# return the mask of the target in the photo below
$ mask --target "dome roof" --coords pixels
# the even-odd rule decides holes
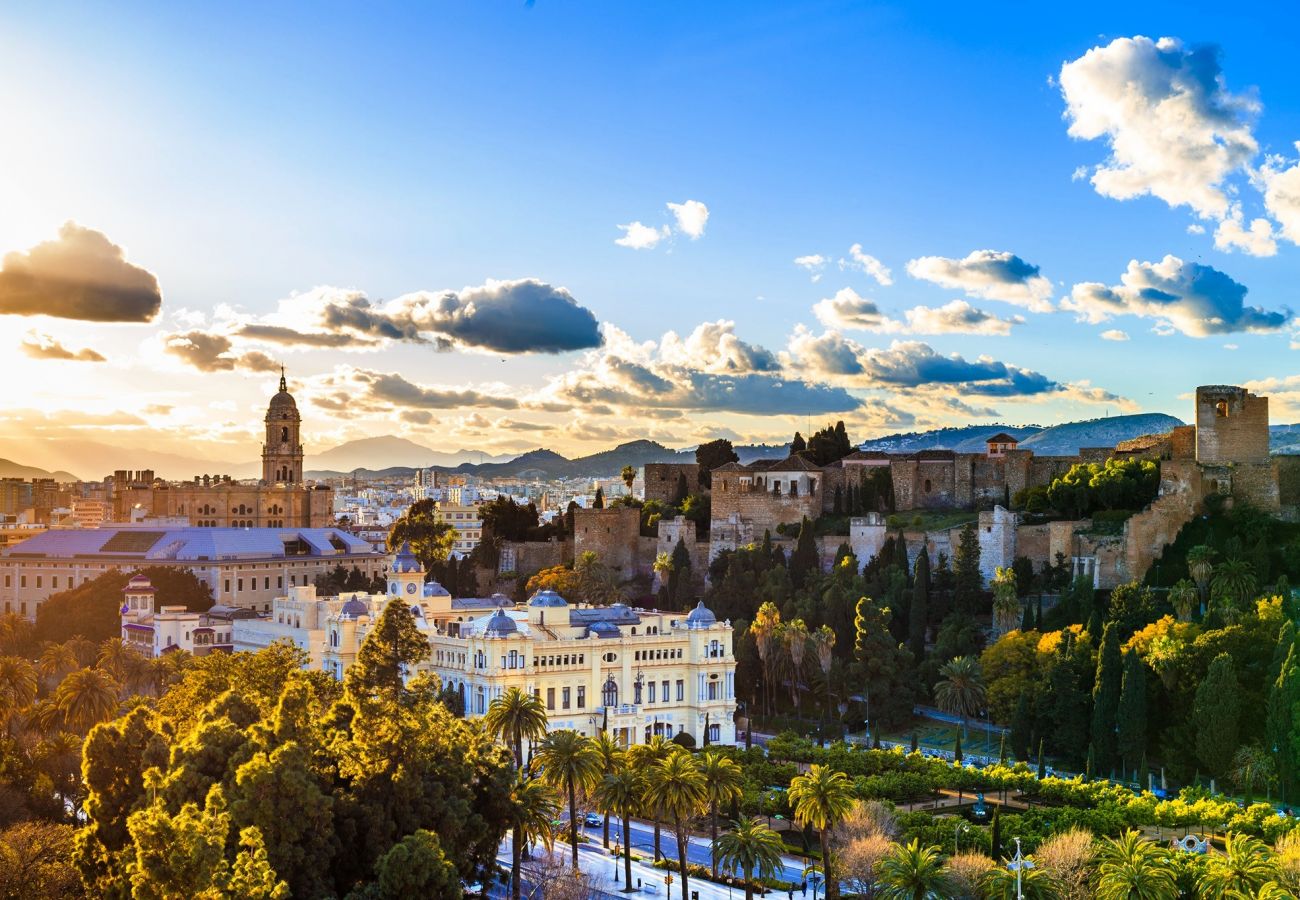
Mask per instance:
[[[369,605],[364,601],[355,598],[344,603],[340,611],[340,615],[346,617],[357,618],[361,616],[368,616],[370,613]]]
[[[130,578],[123,590],[123,593],[135,594],[144,593],[156,593],[149,578],[142,574],[137,574]]]
[[[278,392],[271,398],[268,408],[268,414],[275,411],[290,411],[297,412],[296,403],[292,395],[288,392],[286,380],[282,369]]]
[[[450,595],[446,588],[436,581],[425,582],[423,589],[423,596],[427,598],[437,596],[441,597]]]
[[[490,637],[504,637],[518,632],[518,627],[514,620],[502,610],[498,609],[488,620],[484,628],[484,635]]]
[[[716,616],[712,611],[705,607],[701,599],[697,605],[688,615],[686,620],[689,627],[706,627],[716,624],[717,620]]]
[[[528,605],[531,607],[567,607],[568,603],[556,592],[548,589],[549,590],[540,590],[535,593],[530,600]]]
[[[408,540],[402,546],[394,558],[391,570],[396,573],[411,573],[424,571],[422,567],[412,551]]]
[[[592,637],[605,638],[621,636],[621,632],[616,624],[606,621],[598,621],[588,625],[588,635]]]

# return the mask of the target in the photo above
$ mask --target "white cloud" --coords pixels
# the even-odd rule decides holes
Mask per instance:
[[[893,284],[892,273],[881,261],[871,255],[864,252],[861,243],[856,243],[849,248],[849,259],[841,258],[838,263],[841,270],[851,269],[861,271],[867,274],[877,281],[881,286],[888,286]]]
[[[1239,349],[1239,345],[1234,343],[1224,343],[1224,349],[1232,351]]]
[[[812,283],[816,283],[820,281],[822,277],[822,272],[829,259],[819,254],[812,254],[796,257],[793,261],[795,265],[809,272]]]
[[[904,312],[909,332],[915,334],[934,335],[959,333],[992,336],[1008,336],[1013,326],[1024,323],[1024,317],[1017,315],[1005,319],[974,307],[964,300],[956,299],[943,306],[935,308],[918,306]]]
[[[1201,235],[1206,233],[1205,227],[1197,223],[1192,223],[1187,226],[1186,230],[1188,234]]]
[[[1104,340],[1122,342],[1129,341],[1130,337],[1127,332],[1119,329],[1110,329],[1101,333],[1100,337]]]
[[[1233,249],[1239,249],[1253,256],[1266,257],[1276,255],[1277,245],[1274,238],[1272,225],[1267,219],[1257,218],[1252,221],[1248,228],[1244,227],[1240,218],[1234,217],[1222,220],[1216,229],[1214,236],[1215,245],[1219,250],[1229,251]]]
[[[1168,255],[1156,263],[1131,260],[1118,285],[1110,286],[1095,282],[1075,283],[1069,297],[1061,301],[1062,308],[1077,312],[1081,321],[1100,323],[1118,315],[1129,315],[1156,319],[1156,333],[1167,334],[1175,330],[1189,336],[1197,337],[1238,332],[1270,332],[1279,330],[1287,324],[1289,313],[1267,311],[1244,303],[1248,288],[1214,268]]]
[[[1223,183],[1246,165],[1258,150],[1251,123],[1260,106],[1250,94],[1231,94],[1226,87],[1215,46],[1187,48],[1176,38],[1121,37],[1062,66],[1059,79],[1071,136],[1085,140],[1106,139],[1111,155],[1093,170],[1091,182],[1100,195],[1122,200],[1152,194],[1172,206],[1186,205],[1203,217],[1222,219],[1228,215],[1230,202]]]
[[[1300,244],[1300,161],[1287,166],[1285,161],[1277,156],[1268,160],[1259,172],[1259,180],[1263,186],[1265,208],[1277,221],[1281,235],[1294,244]],[[1296,149],[1300,150],[1299,142]]]
[[[625,234],[613,242],[617,245],[637,250],[652,249],[671,233],[667,225],[661,230],[645,225],[638,220],[626,225],[617,225]]]
[[[693,240],[703,236],[709,216],[708,207],[702,202],[695,200],[688,200],[680,204],[669,202],[667,206],[674,216],[677,229],[688,236]]]
[[[880,311],[875,301],[860,296],[852,288],[841,288],[832,298],[824,298],[814,305],[813,312],[819,321],[829,328],[874,331],[884,331],[897,330],[902,327],[896,321],[888,319]]]
[[[1026,307],[1035,312],[1047,312],[1053,309],[1050,299],[1052,292],[1051,282],[1041,274],[1038,267],[1007,251],[977,250],[960,259],[931,256],[917,258],[908,262],[907,271],[912,277],[934,283],[944,287],[961,290],[970,295]]]

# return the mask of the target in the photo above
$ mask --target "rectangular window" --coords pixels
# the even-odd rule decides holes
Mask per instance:
[[[647,703],[656,703],[656,683],[652,681],[648,685],[648,694]]]
[[[585,699],[586,701],[585,686],[579,685],[576,690],[576,705],[578,709],[585,709]]]
[[[224,593],[230,593],[230,580],[225,578],[224,583]]]
[[[283,582],[283,575],[277,577],[277,588],[282,589],[284,585]]]
[[[684,702],[684,680],[676,680],[676,702]]]
[[[238,577],[237,582],[237,590],[243,592],[243,579]]]
[[[58,587],[58,576],[52,576],[52,588],[57,589]]]
[[[547,710],[555,710],[555,688],[547,688]]]
[[[662,696],[663,702],[669,702],[670,696],[669,687],[671,683],[665,679],[662,683]]]
[[[6,574],[4,583],[6,588],[11,587],[11,575]]]
[[[264,578],[264,589],[269,589],[269,576]]]
[[[566,710],[571,708],[571,689],[565,686],[562,690],[562,709]]]
[[[43,576],[37,574],[36,579],[36,588],[42,588]]]

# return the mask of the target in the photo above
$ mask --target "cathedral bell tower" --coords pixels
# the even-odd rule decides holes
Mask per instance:
[[[300,440],[300,430],[301,418],[292,395],[288,392],[284,371],[282,367],[278,391],[270,401],[265,419],[266,431],[262,457],[263,463],[262,482],[300,484],[303,479],[303,449]]]

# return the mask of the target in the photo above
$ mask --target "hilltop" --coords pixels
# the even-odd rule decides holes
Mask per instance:
[[[1150,434],[1166,432],[1184,423],[1175,417],[1160,413],[1148,413],[1093,419],[1050,426],[993,424],[940,429],[891,435],[865,442],[862,449],[902,453],[930,449],[946,449],[967,453],[983,452],[987,438],[1000,432],[1005,432],[1018,438],[1022,449],[1030,449],[1039,455],[1075,455],[1083,447],[1112,447],[1119,442]]]

